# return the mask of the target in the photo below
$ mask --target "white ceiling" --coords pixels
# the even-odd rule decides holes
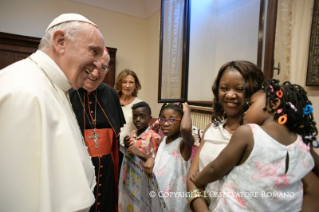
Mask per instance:
[[[161,0],[71,0],[78,2],[89,5],[102,8],[113,11],[146,19],[152,15],[160,9],[161,4]]]

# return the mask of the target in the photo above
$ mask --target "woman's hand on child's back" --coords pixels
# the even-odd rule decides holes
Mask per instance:
[[[129,137],[128,135],[124,137],[124,145],[127,149],[128,148],[131,146],[130,141],[130,135]]]
[[[152,158],[148,158],[146,162],[144,163],[143,167],[145,172],[150,175],[152,174],[154,165],[155,163],[155,158],[151,157]]]

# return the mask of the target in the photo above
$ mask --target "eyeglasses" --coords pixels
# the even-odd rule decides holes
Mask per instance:
[[[102,65],[101,68],[101,72],[103,72],[104,70],[104,72],[106,75],[109,71],[109,67],[107,66]],[[103,70],[103,71],[102,71],[102,70]]]
[[[162,117],[159,117],[158,120],[160,124],[164,124],[165,122],[169,122],[168,123],[173,125],[174,123],[175,125],[176,121],[180,121],[182,119],[178,119],[172,118],[166,119]]]

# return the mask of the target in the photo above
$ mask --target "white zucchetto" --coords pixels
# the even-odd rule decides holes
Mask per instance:
[[[66,14],[62,14],[56,18],[51,22],[46,30],[47,31],[52,27],[65,22],[74,21],[79,21],[89,23],[97,27],[99,27],[96,24],[89,20],[85,17],[79,14],[73,13],[64,13]]]

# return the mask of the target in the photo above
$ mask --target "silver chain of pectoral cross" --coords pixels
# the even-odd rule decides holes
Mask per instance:
[[[93,131],[92,135],[87,138],[92,139],[94,139],[95,146],[96,150],[98,146],[98,141],[96,140],[102,136],[98,135],[95,131],[96,127],[96,122],[97,106],[97,91],[96,89],[95,102],[95,108],[94,127],[90,120],[90,118],[87,113],[85,107],[85,106],[82,100],[78,91],[77,92],[78,95],[81,103],[83,107],[88,120],[90,125],[91,125]],[[89,103],[89,100],[88,101]]]

